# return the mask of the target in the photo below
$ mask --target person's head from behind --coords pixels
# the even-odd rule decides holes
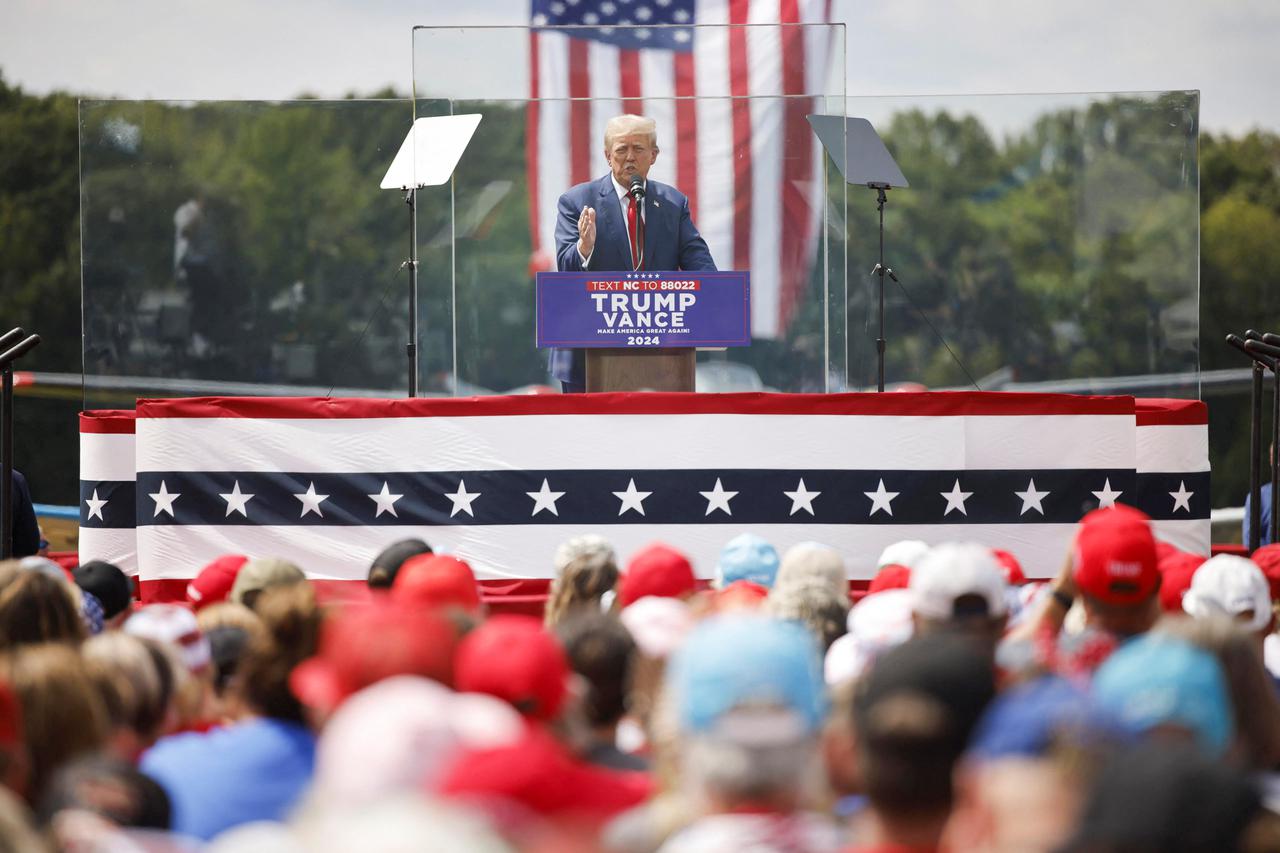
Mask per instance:
[[[61,642],[77,645],[86,638],[86,630],[80,615],[80,603],[71,584],[44,572],[20,568],[17,562],[0,563],[0,650],[12,649],[25,645],[49,642]]]
[[[828,587],[833,597],[848,596],[849,586],[843,557],[834,549],[816,542],[803,542],[790,547],[782,556],[772,589],[778,590],[791,586],[803,586],[818,585]]]
[[[1234,620],[1254,636],[1259,650],[1274,624],[1269,584],[1260,567],[1248,559],[1230,554],[1220,554],[1211,558],[1198,567],[1192,576],[1190,586],[1182,597],[1182,609],[1196,620],[1224,616]]]
[[[391,589],[399,571],[407,559],[432,552],[432,548],[423,540],[416,538],[408,538],[392,543],[376,555],[370,567],[367,577],[367,586],[371,589]]]
[[[993,653],[1007,622],[1007,585],[999,562],[988,547],[974,543],[945,543],[932,548],[912,570],[909,587],[912,597],[916,633],[953,632],[968,634],[985,645]]]
[[[37,807],[41,824],[53,826],[56,834],[59,815],[68,812],[92,813],[119,828],[133,828],[167,832],[171,827],[171,804],[168,796],[159,784],[138,770],[133,763],[113,757],[88,756],[69,763],[54,775],[46,795]]]
[[[108,716],[82,657],[74,649],[60,642],[25,647],[0,658],[0,680],[9,683],[18,698],[21,709],[23,738],[30,760],[30,774],[27,793],[30,802],[37,802],[57,769],[75,758],[98,751],[107,744]]]
[[[1161,582],[1156,544],[1148,515],[1127,506],[1119,504],[1111,507],[1095,510],[1085,516],[1078,527],[1073,552],[1073,577],[1081,594],[1087,620],[1090,625],[1121,637],[1133,636],[1149,631],[1159,616],[1158,590]]]
[[[550,585],[545,612],[546,625],[553,626],[582,612],[600,612],[604,595],[614,590],[620,577],[616,551],[605,538],[590,533],[568,539],[558,547],[554,557],[554,574]]]
[[[846,595],[833,593],[828,585],[814,583],[804,584],[790,583],[776,586],[769,592],[765,605],[766,612],[778,619],[798,623],[810,632],[824,655],[834,642],[846,633],[849,608],[849,600]]]
[[[239,701],[239,694],[231,688],[237,676],[239,666],[252,642],[263,640],[266,630],[258,615],[243,605],[225,602],[204,608],[197,614],[198,627],[208,641],[212,660],[213,695],[211,706],[211,718],[231,721],[243,715],[245,710]]]
[[[628,631],[616,617],[598,613],[577,616],[557,626],[556,631],[573,670],[586,681],[586,691],[581,701],[581,709],[585,721],[592,729],[609,734],[626,713],[631,669],[636,649],[635,643]]]
[[[299,664],[290,676],[291,690],[318,719],[326,719],[351,695],[371,685],[395,676],[410,675],[427,678],[450,687],[453,680],[453,655],[457,641],[457,629],[442,611],[410,606],[393,600],[376,600],[364,605],[351,605],[326,617],[321,627],[316,653]]]
[[[995,694],[994,668],[986,647],[963,634],[935,633],[915,637],[883,653],[855,686],[852,706],[854,742],[852,775],[878,817],[890,826],[918,820],[935,822],[950,812],[953,801],[953,769],[984,710]]]
[[[1122,645],[1097,669],[1090,691],[1098,706],[1117,717],[1122,723],[1146,738],[1195,744],[1210,758],[1219,759],[1225,756],[1234,736],[1234,713],[1222,668],[1213,654],[1182,639],[1158,632],[1149,632]]]
[[[82,652],[88,674],[97,688],[107,714],[110,729],[109,752],[125,761],[133,761],[160,736],[169,708],[169,697],[154,657],[143,639],[113,630],[91,638],[83,645]]]
[[[1256,785],[1243,771],[1217,762],[1185,744],[1142,744],[1116,753],[1099,774],[1090,791],[1071,839],[1056,849],[1066,853],[1174,853],[1198,851],[1236,851],[1240,853],[1258,853],[1280,849],[1280,818],[1263,808]]]
[[[606,123],[604,137],[604,155],[614,179],[624,187],[629,187],[633,175],[645,180],[660,151],[657,144],[656,121],[647,117],[627,114],[613,117]]]
[[[738,581],[748,581],[766,588],[773,587],[781,560],[775,547],[759,536],[749,533],[744,533],[732,539],[721,549],[715,571],[713,586],[717,589],[722,589]]]
[[[1155,635],[1176,637],[1211,653],[1217,660],[1225,678],[1233,714],[1235,735],[1228,753],[1229,757],[1241,766],[1264,772],[1280,763],[1280,699],[1273,680],[1266,668],[1254,634],[1238,621],[1224,614],[1199,618],[1169,617],[1162,620],[1153,631]]]
[[[307,583],[305,575],[299,567],[288,561],[278,558],[258,558],[248,560],[237,572],[228,600],[256,610],[258,597],[266,590],[275,587],[303,584]]]
[[[289,686],[290,674],[299,663],[316,653],[322,617],[310,584],[289,584],[264,590],[257,600],[255,610],[262,620],[265,630],[261,636],[252,639],[238,667],[236,688],[247,708],[255,714],[286,721],[303,723],[307,721],[303,706]]]
[[[430,553],[408,558],[401,568],[391,589],[392,598],[399,604],[410,607],[435,609],[454,614],[466,621],[483,618],[484,606],[481,591],[473,570],[467,562],[454,556]]]
[[[507,702],[528,719],[542,724],[558,718],[568,696],[572,673],[561,642],[534,617],[501,613],[487,620],[460,641],[454,661],[454,682],[459,691],[489,694]]]
[[[228,601],[240,571],[248,561],[247,556],[236,554],[225,554],[204,565],[188,585],[186,591],[187,602],[198,613],[208,607],[217,605]]]
[[[666,678],[682,732],[685,780],[691,795],[702,799],[712,812],[726,812],[749,806],[789,812],[803,806],[821,780],[817,746],[819,732],[827,712],[819,650],[812,636],[799,625],[757,614],[732,613],[709,618],[697,626],[674,656]]]
[[[76,585],[81,589],[94,595],[102,605],[105,628],[110,629],[118,628],[128,617],[133,601],[133,589],[132,582],[124,572],[113,564],[100,560],[92,560],[77,567],[73,573]]]
[[[689,599],[697,590],[697,583],[692,564],[688,557],[676,548],[660,543],[653,543],[638,550],[627,563],[625,571],[619,580],[617,601],[620,608],[626,608],[642,598],[651,596]]]

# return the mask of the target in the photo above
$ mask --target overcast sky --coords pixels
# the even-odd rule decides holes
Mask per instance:
[[[834,18],[847,24],[847,87],[850,95],[899,95],[1200,89],[1203,129],[1238,133],[1256,127],[1280,131],[1280,2],[1272,0],[834,0]],[[285,99],[303,92],[334,97],[392,86],[407,93],[412,75],[412,25],[520,25],[527,21],[529,0],[271,0],[0,0],[0,69],[7,80],[37,94],[59,89],[104,96],[171,99]],[[483,73],[487,57],[467,57],[458,73]],[[519,67],[508,57],[498,57],[502,68]]]

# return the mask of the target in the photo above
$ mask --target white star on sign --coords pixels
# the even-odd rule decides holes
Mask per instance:
[[[155,503],[155,509],[153,517],[157,516],[163,511],[174,517],[173,504],[180,495],[180,493],[168,493],[165,482],[162,480],[159,493],[150,493],[149,495]]]
[[[375,502],[376,506],[375,518],[380,517],[384,512],[388,512],[394,517],[398,517],[395,507],[395,503],[404,496],[401,494],[393,494],[389,492],[389,485],[385,480],[379,493],[366,495]]]
[[[1015,491],[1015,495],[1022,499],[1022,504],[1020,515],[1024,514],[1028,511],[1033,508],[1044,515],[1044,510],[1042,504],[1043,499],[1051,493],[1048,491],[1037,491],[1034,482],[1032,477],[1026,490],[1021,492]]]
[[[557,500],[563,496],[566,492],[554,492],[550,490],[548,480],[544,478],[540,491],[525,493],[536,502],[530,516],[534,516],[545,509],[558,517],[558,510],[556,504]]]
[[[737,490],[730,492],[723,490],[721,481],[718,477],[713,490],[700,492],[700,494],[708,503],[705,515],[709,515],[716,510],[722,510],[728,515],[732,515],[729,501],[738,494]]]
[[[939,494],[946,499],[947,505],[944,512],[944,516],[949,514],[952,510],[959,510],[962,514],[967,516],[967,510],[964,502],[974,493],[961,491],[958,479],[957,478],[950,492],[943,492]]]
[[[292,495],[303,503],[300,518],[305,516],[310,512],[315,512],[319,517],[323,518],[323,514],[320,508],[320,504],[330,496],[328,495],[320,495],[315,492],[314,482],[311,482],[306,493]]]
[[[874,492],[867,492],[863,494],[872,500],[872,505],[869,515],[873,515],[878,511],[882,510],[892,517],[891,501],[900,494],[896,492],[886,492],[885,485],[883,479],[879,479],[878,489]]]
[[[474,513],[471,506],[472,502],[482,494],[480,493],[467,493],[465,486],[465,481],[460,479],[457,491],[454,493],[445,493],[445,496],[449,498],[453,503],[453,507],[450,514],[451,518],[461,511],[466,513],[474,518]]]
[[[1178,491],[1169,493],[1174,500],[1174,504],[1173,513],[1180,509],[1184,509],[1190,514],[1190,508],[1189,504],[1190,498],[1194,495],[1194,491],[1188,491],[1185,486],[1185,481],[1180,481],[1180,486]]]
[[[633,477],[629,482],[627,490],[623,492],[613,492],[614,496],[620,499],[621,505],[618,514],[620,516],[630,509],[636,510],[640,515],[644,515],[643,501],[653,493],[637,491]]]
[[[238,480],[233,483],[233,489],[231,493],[218,495],[227,503],[226,513],[224,517],[229,517],[233,511],[237,511],[243,516],[247,518],[247,512],[246,505],[249,500],[255,496],[252,494],[242,494],[239,489]]]
[[[784,492],[784,495],[792,500],[792,505],[789,515],[793,515],[799,510],[803,508],[811,515],[815,515],[812,503],[814,499],[820,495],[821,491],[815,491],[811,492],[807,491],[803,478],[801,478],[796,490],[791,492]]]
[[[97,518],[104,521],[102,514],[102,509],[108,502],[108,500],[99,500],[96,488],[92,495],[86,502],[89,508],[87,519]]]
[[[1091,492],[1099,500],[1099,508],[1111,507],[1115,505],[1117,499],[1123,492],[1119,490],[1113,490],[1110,484],[1108,477],[1104,482],[1103,490]]]

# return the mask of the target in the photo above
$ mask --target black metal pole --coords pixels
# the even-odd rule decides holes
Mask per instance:
[[[876,343],[877,351],[877,388],[879,393],[885,391],[885,353],[886,349],[885,332],[885,275],[886,271],[884,263],[884,209],[887,202],[886,187],[877,186],[877,203],[879,218],[879,256],[876,271],[878,275],[878,335]]]
[[[2,378],[0,388],[0,559],[9,559],[12,555],[13,541],[13,438],[12,434],[13,386],[12,364],[6,364],[0,371]]]
[[[1261,458],[1262,383],[1263,366],[1255,361],[1252,368],[1250,438],[1249,489],[1250,501],[1250,536],[1246,546],[1251,553],[1259,547],[1261,534],[1260,478]]]
[[[1280,540],[1280,513],[1277,513],[1277,503],[1280,498],[1280,470],[1277,466],[1278,457],[1275,452],[1277,441],[1280,436],[1280,361],[1273,364],[1273,393],[1272,424],[1269,465],[1271,475],[1270,490],[1269,534],[1268,543],[1275,543]]]
[[[408,397],[416,397],[418,390],[418,360],[417,353],[418,331],[418,298],[416,232],[416,189],[406,190],[405,201],[409,210],[410,255],[407,264],[409,272],[409,341],[407,345],[408,369]]]

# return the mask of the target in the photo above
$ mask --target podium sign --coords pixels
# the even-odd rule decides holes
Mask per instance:
[[[598,272],[539,272],[536,277],[536,343],[537,347],[588,348],[705,347],[750,346],[750,288],[748,272],[732,271],[626,272],[602,271]]]

